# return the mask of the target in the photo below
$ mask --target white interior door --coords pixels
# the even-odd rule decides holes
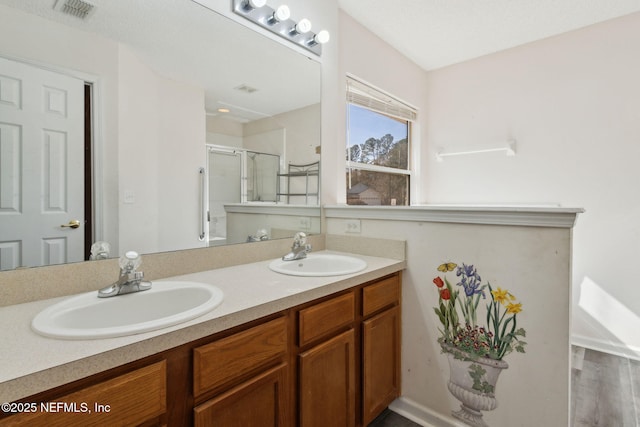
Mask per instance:
[[[23,63],[0,58],[0,269],[5,270],[25,266],[36,266],[81,261],[84,256],[84,81]],[[79,228],[63,227],[71,221],[78,221]]]

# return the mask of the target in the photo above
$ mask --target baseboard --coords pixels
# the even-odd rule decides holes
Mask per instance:
[[[465,425],[459,423],[454,419],[436,412],[431,409],[421,405],[414,401],[405,397],[400,397],[389,405],[389,409],[408,419],[425,427],[460,427]]]
[[[640,348],[619,343],[604,340],[575,334],[574,333],[571,337],[572,344],[594,350],[622,357],[640,361]]]

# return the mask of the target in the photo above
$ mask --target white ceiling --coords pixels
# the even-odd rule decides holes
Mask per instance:
[[[339,6],[349,15],[425,70],[432,70],[559,34],[635,12],[640,11],[640,0],[338,0]]]
[[[143,1],[121,0],[91,0],[98,6],[95,13],[86,23],[53,11],[54,0],[0,0],[2,4],[88,31],[96,32],[128,44],[165,76],[188,82],[205,88],[207,109],[212,112],[221,106],[244,106],[244,112],[237,108],[239,120],[248,120],[270,115],[318,102],[319,65],[265,37],[258,37],[256,33],[189,0],[163,0]],[[344,11],[426,70],[435,69],[631,13],[640,11],[640,0],[337,0]],[[249,96],[233,89],[243,83],[261,90]],[[279,64],[273,68],[266,64]]]

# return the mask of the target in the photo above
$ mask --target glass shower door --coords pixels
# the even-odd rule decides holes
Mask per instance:
[[[242,191],[241,187],[242,167],[242,152],[234,150],[221,150],[209,147],[208,154],[208,191],[209,246],[213,246],[226,243],[227,235],[227,230],[226,213],[224,205],[230,203],[240,203]]]

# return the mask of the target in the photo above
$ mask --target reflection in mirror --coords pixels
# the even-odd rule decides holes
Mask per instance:
[[[253,202],[259,202],[255,207],[258,212],[261,203],[268,202],[274,203],[278,201],[278,176],[280,168],[280,156],[241,149],[222,146],[208,145],[208,152],[207,177],[208,191],[204,194],[208,195],[208,201],[204,200],[204,205],[208,207],[207,221],[204,232],[208,237],[210,246],[224,244],[268,240],[270,235],[267,230],[268,224],[266,220],[259,232],[244,237],[238,236],[233,240],[228,234],[226,205]],[[208,223],[208,234],[206,229]]]
[[[320,63],[190,0],[161,0],[133,3],[123,0],[94,0],[95,8],[85,20],[54,10],[55,0],[0,0],[0,168],[0,269],[64,263],[89,259],[92,242],[109,242],[113,258],[129,250],[148,253],[247,241],[264,230],[269,238],[290,237],[297,231],[319,233],[319,198],[284,198],[276,194],[289,165],[318,162],[317,148],[320,144]],[[216,172],[208,153],[207,144],[243,151],[240,198],[216,196],[204,204],[199,170],[206,169],[209,181]],[[249,170],[250,164],[264,158],[279,159],[269,171],[260,163],[258,174]],[[224,209],[224,226],[212,223],[220,209]],[[205,226],[208,238],[201,238]],[[31,107],[46,114],[30,112]],[[257,153],[253,160],[247,153]]]

